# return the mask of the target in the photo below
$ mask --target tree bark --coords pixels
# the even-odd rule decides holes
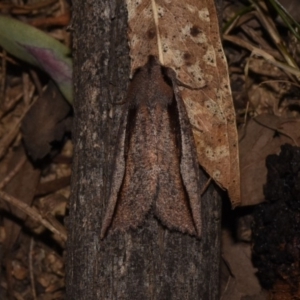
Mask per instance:
[[[200,299],[211,300],[219,298],[220,223],[220,213],[221,207],[218,189],[212,184],[203,196],[203,236],[201,241],[178,232],[171,232],[150,215],[143,226],[138,230],[118,235],[110,235],[101,241],[100,236],[101,221],[103,217],[109,194],[108,190],[113,166],[113,158],[122,107],[122,102],[129,80],[129,56],[127,43],[127,13],[124,0],[87,1],[73,0],[74,56],[74,110],[75,116],[73,133],[74,147],[73,173],[72,177],[70,211],[68,222],[69,234],[67,252],[67,299],[163,299]]]

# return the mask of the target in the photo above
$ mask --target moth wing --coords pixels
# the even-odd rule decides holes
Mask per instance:
[[[103,239],[108,229],[111,224],[114,213],[116,208],[118,196],[119,191],[121,187],[125,173],[125,164],[124,149],[126,134],[126,127],[128,116],[128,111],[129,110],[125,109],[121,122],[119,131],[118,142],[115,158],[111,188],[109,199],[104,218],[103,218],[100,236],[102,240]]]
[[[176,83],[176,80],[173,75],[171,78],[172,80],[175,97],[177,103],[179,123],[180,123],[181,151],[181,157],[180,168],[183,182],[188,195],[189,203],[192,213],[194,223],[196,228],[197,234],[200,238],[202,232],[201,209],[201,200],[200,177],[199,166],[194,138],[189,120],[184,103],[180,95],[180,92]]]
[[[158,160],[159,167],[160,165],[158,190],[155,205],[155,214],[168,228],[177,230],[188,233],[192,235],[200,236],[201,232],[200,208],[199,203],[199,196],[197,187],[199,182],[197,174],[197,170],[198,164],[194,165],[194,161],[191,156],[196,153],[190,151],[194,151],[193,136],[186,136],[186,129],[182,127],[182,118],[186,118],[185,111],[181,112],[184,106],[178,107],[178,103],[173,94],[167,106],[155,114],[160,117],[157,136]]]
[[[139,104],[137,107],[129,111],[128,117],[130,121],[127,126],[126,130],[125,147],[125,172],[122,184],[118,194],[111,226],[111,231],[124,231],[130,228],[136,228],[141,225],[145,220],[146,215],[150,210],[156,193],[157,185],[157,159],[156,148],[153,147],[156,137],[156,132],[155,127],[151,118],[151,113],[147,105]],[[114,204],[116,199],[114,194]]]

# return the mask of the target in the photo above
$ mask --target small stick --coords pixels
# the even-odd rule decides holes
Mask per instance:
[[[42,217],[40,213],[33,207],[28,206],[27,204],[12,196],[8,194],[3,191],[0,191],[0,198],[16,207],[25,213],[34,220],[39,222],[53,233],[59,235],[65,242],[67,239],[67,235],[56,228],[50,223]]]
[[[33,271],[32,260],[34,244],[34,240],[32,237],[30,241],[29,258],[29,263],[30,279],[32,294],[34,300],[37,300],[36,290],[35,287],[35,283]]]
[[[23,156],[18,163],[14,168],[0,183],[0,190],[2,190],[12,179],[20,170],[24,164],[27,160],[27,159],[26,155],[23,155]]]

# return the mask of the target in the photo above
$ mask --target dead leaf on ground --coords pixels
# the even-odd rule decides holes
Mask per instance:
[[[278,154],[280,151],[280,146],[286,143],[294,145],[299,145],[300,141],[300,120],[297,118],[291,118],[287,119],[272,115],[264,114],[252,119],[247,123],[246,127],[240,130],[240,142],[239,146],[240,150],[241,176],[242,206],[259,204],[264,201],[263,187],[266,182],[267,169],[265,163],[266,157],[271,154]]]
[[[71,108],[62,95],[54,83],[50,81],[46,89],[43,93],[30,109],[23,120],[21,129],[26,148],[30,156],[35,160],[42,159],[52,151],[52,143],[61,141],[65,135],[66,131],[70,130],[71,120],[68,116],[70,112]]]
[[[255,276],[256,270],[252,265],[251,256],[251,243],[236,243],[233,239],[229,231],[223,229],[222,236],[222,255],[226,264],[223,264],[221,269],[222,273],[222,287],[221,289],[222,293],[221,300],[235,300],[246,299],[243,298],[259,300],[265,299],[265,295],[263,293],[257,277]],[[231,272],[225,272],[228,267]]]

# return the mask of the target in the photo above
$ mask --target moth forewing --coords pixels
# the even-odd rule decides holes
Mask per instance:
[[[172,80],[174,93],[176,99],[178,111],[181,133],[180,131],[181,143],[181,155],[180,168],[183,182],[189,197],[189,202],[192,214],[195,227],[197,232],[197,236],[201,236],[202,229],[201,206],[201,191],[199,166],[194,138],[191,127],[186,110],[185,106],[181,97],[179,89],[176,83],[175,74],[171,76]]]
[[[115,210],[117,204],[118,194],[120,190],[124,178],[125,170],[125,160],[123,148],[124,148],[126,135],[126,128],[127,124],[128,110],[124,110],[124,114],[123,114],[119,131],[118,140],[118,145],[116,150],[115,159],[113,166],[111,187],[110,188],[110,193],[108,203],[102,224],[101,232],[100,236],[102,240],[103,239],[112,221]]]

